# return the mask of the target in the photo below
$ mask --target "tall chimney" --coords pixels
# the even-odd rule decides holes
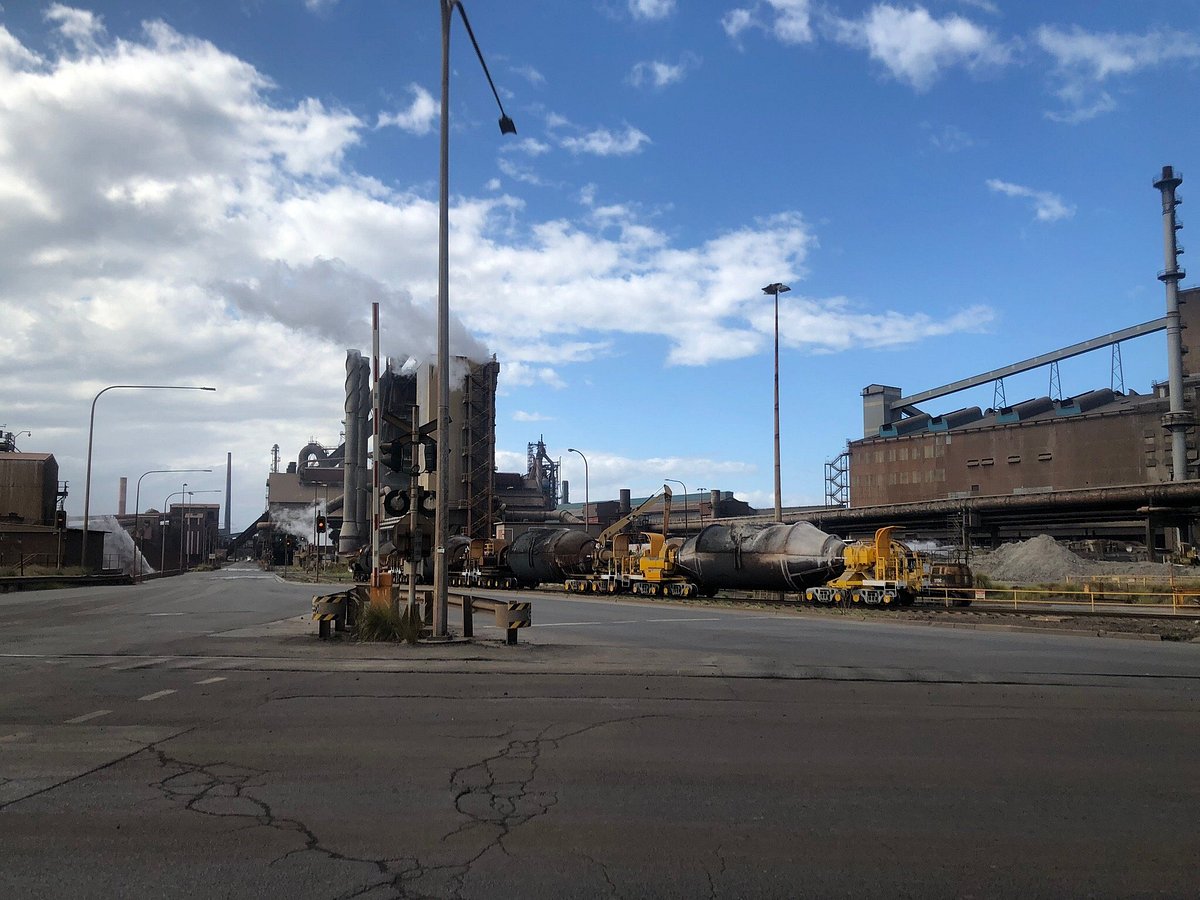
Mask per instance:
[[[128,480],[126,476],[121,476],[119,482],[118,515],[123,517],[126,513],[127,497],[127,484]]]
[[[1166,291],[1167,349],[1169,396],[1169,410],[1162,418],[1162,425],[1170,433],[1172,449],[1172,481],[1185,481],[1188,477],[1186,434],[1188,429],[1195,424],[1193,416],[1184,408],[1183,393],[1181,325],[1178,297],[1178,282],[1187,275],[1178,264],[1177,232],[1181,226],[1177,223],[1176,208],[1180,202],[1176,197],[1176,189],[1182,182],[1182,177],[1174,172],[1172,166],[1164,166],[1160,177],[1153,186],[1161,192],[1162,204],[1165,269],[1157,277],[1164,282]]]
[[[231,526],[231,483],[232,461],[232,455],[231,451],[227,453],[227,474],[226,485],[225,512],[224,533],[227,538],[232,537]]]

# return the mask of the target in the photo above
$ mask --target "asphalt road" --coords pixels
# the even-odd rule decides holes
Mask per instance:
[[[534,597],[534,623],[514,649],[477,619],[477,643],[412,647],[317,641],[305,615],[313,587],[286,584],[256,570],[229,569],[121,588],[0,595],[0,897],[389,897],[1102,896],[1196,896],[1200,645],[957,630],[812,616]]]

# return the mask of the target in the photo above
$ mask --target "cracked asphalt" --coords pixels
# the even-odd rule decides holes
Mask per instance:
[[[314,589],[233,568],[125,588],[0,596],[0,897],[414,897],[1179,896],[1196,896],[1196,748],[1200,743],[1200,646],[1043,635],[1001,634],[588,601],[535,600],[534,621],[518,648],[504,648],[492,629],[475,645],[412,648],[317,641],[303,614]]]

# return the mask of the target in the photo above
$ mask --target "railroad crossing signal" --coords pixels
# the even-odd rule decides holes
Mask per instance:
[[[385,411],[382,415],[383,419],[398,430],[398,435],[394,440],[382,443],[380,447],[380,462],[388,468],[399,474],[415,475],[421,472],[435,472],[437,463],[436,440],[433,435],[437,427],[436,420],[420,426],[414,435],[411,423],[404,421],[392,414]],[[419,444],[422,452],[420,456],[414,451]]]
[[[316,519],[316,529],[318,533],[325,533],[327,529],[327,518],[323,515],[318,515]]]

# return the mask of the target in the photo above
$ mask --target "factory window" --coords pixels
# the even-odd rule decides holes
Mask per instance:
[[[899,459],[902,461],[908,461],[908,447],[902,447],[899,451]]]
[[[894,486],[897,482],[897,473],[891,472],[888,476],[888,484]]]
[[[966,463],[966,467],[978,467],[979,463],[979,459],[969,459]]]
[[[1038,461],[1048,461],[1052,460],[1053,456],[1052,452],[1048,451],[1045,451],[1038,454]]]
[[[924,448],[924,459],[932,459],[934,456],[934,446],[926,445]]]
[[[884,461],[884,454],[882,450],[877,450],[874,455],[876,464],[882,464]]]
[[[1009,455],[1006,461],[1010,464],[1017,464],[1021,462],[1021,455]]]
[[[906,471],[900,473],[900,483],[905,485],[909,484],[909,473]]]
[[[894,447],[887,449],[887,462],[894,462],[896,457],[896,451]]]
[[[990,466],[994,465],[994,458],[984,458],[980,460],[980,466]]]

